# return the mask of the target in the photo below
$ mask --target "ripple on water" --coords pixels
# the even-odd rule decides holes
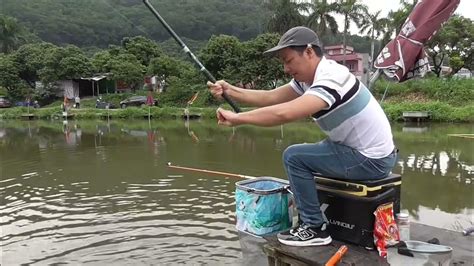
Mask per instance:
[[[218,182],[219,187],[215,189],[203,187],[199,182],[186,184],[185,188],[172,184],[177,181],[171,177],[156,183],[144,184],[136,183],[130,184],[124,183],[125,188],[122,193],[109,194],[93,193],[90,182],[74,182],[56,186],[38,187],[28,186],[16,196],[6,197],[6,203],[0,211],[3,233],[0,246],[3,250],[3,261],[5,265],[27,263],[51,264],[56,263],[94,263],[119,265],[139,262],[151,264],[174,264],[179,263],[208,264],[237,264],[241,256],[237,233],[233,224],[233,190],[229,191]],[[11,179],[8,190],[15,190],[19,183]],[[17,256],[26,249],[29,256]],[[29,194],[35,197],[24,197]]]

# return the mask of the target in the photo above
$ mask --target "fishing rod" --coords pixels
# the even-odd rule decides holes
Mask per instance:
[[[143,0],[143,2],[153,14],[160,22],[164,26],[167,31],[183,49],[184,52],[188,54],[190,58],[194,61],[195,64],[206,77],[210,82],[214,83],[218,80],[211,74],[199,60],[169,25],[149,2],[148,0]],[[235,104],[233,100],[229,98],[229,97],[225,91],[223,91],[222,96],[229,105],[233,108],[236,113],[240,113],[240,108]]]
[[[315,175],[314,177],[316,182],[321,190],[336,192],[342,192],[353,195],[358,196],[366,196],[372,191],[376,191],[381,189],[381,186],[370,187],[362,184],[345,181],[336,180],[325,177]],[[234,177],[238,178],[249,179],[254,179],[258,178],[258,177],[232,173],[216,171],[196,168],[186,167],[173,165],[170,161],[166,164],[169,168],[188,171],[208,174],[220,176]],[[397,181],[389,184],[393,185],[400,185],[402,181]],[[469,231],[469,234],[474,232],[474,228],[473,231]],[[340,189],[341,186],[346,189]]]
[[[168,162],[167,165],[170,168],[175,169],[188,171],[195,172],[203,173],[221,176],[235,177],[239,178],[250,179],[254,179],[257,177],[253,176],[249,176],[238,174],[224,172],[208,170],[204,169],[194,168],[178,166],[174,165],[170,162]]]

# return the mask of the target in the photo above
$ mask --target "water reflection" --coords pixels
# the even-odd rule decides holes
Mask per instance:
[[[0,122],[0,152],[1,158],[0,215],[3,234],[0,238],[4,264],[39,263],[84,263],[123,264],[141,262],[149,264],[189,263],[194,264],[238,264],[245,261],[234,225],[234,192],[236,179],[195,174],[170,172],[165,165],[170,161],[185,166],[257,176],[285,177],[280,155],[287,146],[295,143],[319,141],[325,137],[310,123],[299,123],[272,128],[241,127],[235,128],[219,128],[211,121],[69,121],[65,123],[48,121]],[[395,172],[403,174],[402,208],[409,210],[413,220],[432,225],[457,230],[473,224],[474,196],[474,140],[447,136],[453,133],[474,133],[472,125],[430,125],[422,130],[405,130],[406,125],[398,124],[394,126],[396,144],[401,151]],[[23,254],[26,247],[29,255]]]
[[[411,123],[405,122],[403,125],[402,132],[411,133],[423,133],[428,131],[429,129],[430,124],[424,123]]]

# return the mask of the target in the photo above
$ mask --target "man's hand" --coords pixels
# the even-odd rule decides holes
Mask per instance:
[[[227,92],[231,86],[230,84],[223,80],[218,80],[220,81],[216,81],[216,83],[213,83],[209,81],[207,83],[209,90],[214,97],[220,100],[224,99],[222,97],[223,92],[225,91]]]
[[[220,108],[219,107],[216,111],[218,121],[218,125],[223,125],[231,127],[231,126],[235,126],[239,124],[238,118],[239,114],[237,114],[231,111]]]

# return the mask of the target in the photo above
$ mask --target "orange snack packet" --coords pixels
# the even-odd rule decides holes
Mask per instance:
[[[379,256],[386,258],[387,254],[387,247],[395,245],[399,242],[399,231],[394,217],[393,208],[393,203],[391,202],[379,206],[374,213],[375,217],[374,232],[374,239],[375,245],[379,253]]]

